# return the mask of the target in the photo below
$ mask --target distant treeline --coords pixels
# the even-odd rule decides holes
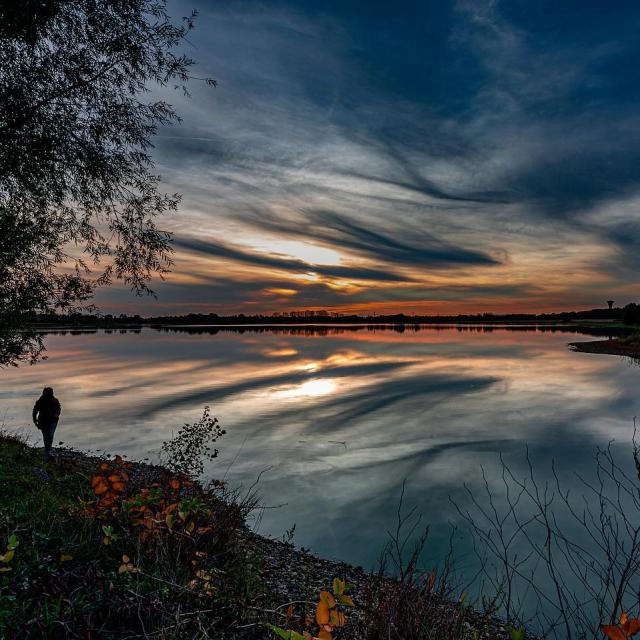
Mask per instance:
[[[263,314],[250,315],[240,314],[223,316],[213,313],[207,314],[193,313],[177,316],[165,316],[143,317],[139,315],[85,314],[60,315],[56,314],[43,314],[26,319],[29,324],[88,327],[122,326],[213,325],[277,325],[281,326],[307,324],[361,324],[380,327],[381,325],[458,324],[472,323],[487,324],[505,323],[510,324],[555,324],[576,321],[600,321],[607,322],[616,321],[628,324],[640,324],[640,305],[632,303],[622,308],[603,308],[587,310],[536,314],[519,313],[515,314],[497,314],[491,313],[447,315],[409,315],[403,314],[381,315],[349,315],[314,310],[285,312],[271,315]]]

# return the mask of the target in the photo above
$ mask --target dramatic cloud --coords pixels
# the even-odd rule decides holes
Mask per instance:
[[[636,277],[640,239],[640,122],[637,116],[640,93],[634,75],[640,56],[640,9],[632,4],[611,8],[591,1],[576,5],[486,0],[393,4],[331,2],[171,2],[173,15],[184,15],[193,3],[201,14],[191,41],[202,74],[219,79],[218,89],[195,85],[191,100],[170,92],[184,119],[180,127],[159,131],[155,156],[168,190],[184,193],[182,213],[165,224],[176,236],[176,267],[168,282],[158,286],[159,302],[141,302],[118,289],[101,294],[105,307],[154,313],[194,309],[227,312],[239,307],[256,311],[311,307],[369,310],[455,311],[534,310],[599,305],[609,296],[624,304],[640,295]]]

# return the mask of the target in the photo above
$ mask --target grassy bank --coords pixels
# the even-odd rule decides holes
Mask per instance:
[[[44,461],[41,451],[10,435],[0,435],[0,638],[264,638],[285,637],[358,638],[509,638],[509,632],[497,619],[475,613],[472,607],[455,601],[442,576],[419,576],[414,562],[406,567],[401,580],[393,580],[341,563],[320,559],[287,543],[258,536],[246,527],[246,517],[256,503],[251,495],[238,494],[219,481],[205,487],[163,467],[101,458],[61,449],[55,461]]]

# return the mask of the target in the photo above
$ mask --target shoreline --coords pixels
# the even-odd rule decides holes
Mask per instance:
[[[636,359],[640,359],[640,342],[629,342],[622,338],[617,338],[613,339],[575,342],[569,343],[569,347],[574,351],[584,353],[621,356]]]
[[[237,522],[222,553],[225,558],[241,558],[241,582],[256,582],[258,587],[241,584],[242,590],[254,591],[251,596],[234,604],[236,618],[226,626],[215,628],[225,638],[276,638],[267,626],[273,622],[279,624],[288,603],[315,603],[321,590],[331,590],[332,580],[338,577],[353,586],[350,593],[356,606],[345,611],[348,623],[335,634],[339,640],[358,640],[374,601],[407,587],[394,579],[378,575],[342,561],[323,558],[293,544],[256,533],[248,527],[246,517]],[[85,487],[103,465],[114,465],[114,458],[65,448],[57,448],[54,462],[44,461],[40,450],[9,434],[0,433],[0,461],[6,472],[0,472],[0,486],[5,485],[12,473],[20,473],[20,482],[43,495],[55,494],[52,499],[59,500],[63,487],[74,481],[86,493],[78,495],[78,489],[55,506],[67,511],[85,528],[94,528],[99,537],[91,543],[99,558],[90,562],[81,560],[83,552],[62,536],[61,543],[70,562],[59,568],[60,581],[72,573],[91,575],[97,592],[107,590],[115,598],[122,581],[131,594],[134,576],[104,571],[123,553],[130,554],[135,565],[142,567],[146,561],[139,549],[135,559],[130,550],[138,543],[131,525],[119,526],[118,521],[89,519],[74,512],[73,502],[89,505],[93,496]],[[476,640],[507,640],[510,636],[506,623],[496,617],[478,612],[471,605],[455,599],[446,599],[434,590],[427,593],[416,591],[414,597],[420,598],[450,626],[446,631],[453,632],[454,623],[460,637],[472,637]],[[129,472],[127,495],[135,495],[141,488],[158,486],[169,477],[165,467],[144,462],[124,462]],[[25,522],[13,526],[21,541],[10,573],[0,573],[0,596],[12,587],[11,577],[29,568],[29,562],[19,554],[25,550]],[[43,605],[33,592],[21,592],[18,587],[13,595],[33,614],[38,613]],[[109,619],[109,625],[123,625],[103,637],[114,638],[123,632],[136,633],[135,622]],[[99,540],[106,522],[113,524],[118,533],[110,546],[101,546]],[[194,482],[186,497],[206,499],[208,490],[198,482]],[[36,540],[40,529],[48,530],[50,522],[38,522],[32,517],[26,521]],[[192,581],[174,585],[171,599],[191,588]],[[236,569],[233,559],[230,564],[220,566],[221,586],[226,579],[224,573]],[[206,615],[205,607],[197,603],[189,615]],[[9,513],[19,505],[12,505],[10,497],[0,509]],[[156,570],[152,558],[144,569],[148,576]],[[76,622],[75,634],[79,636],[87,629]],[[38,582],[36,568],[26,582]],[[140,617],[153,619],[153,610]],[[144,608],[148,595],[136,605]],[[28,549],[41,558],[40,550]],[[64,587],[51,588],[64,594]],[[216,576],[218,569],[206,569]],[[26,620],[17,619],[16,624],[24,624]],[[186,561],[184,574],[190,573]],[[48,576],[55,584],[54,574]],[[207,553],[214,553],[203,546]]]

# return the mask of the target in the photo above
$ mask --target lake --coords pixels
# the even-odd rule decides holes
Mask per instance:
[[[0,375],[0,405],[6,428],[25,427],[35,438],[38,433],[30,424],[31,407],[44,385],[53,386],[64,407],[57,438],[75,447],[156,459],[159,446],[179,425],[199,419],[206,404],[228,432],[219,442],[220,456],[208,469],[208,474],[247,487],[260,477],[258,486],[265,508],[256,524],[261,532],[278,538],[295,523],[295,543],[323,555],[372,568],[395,520],[402,483],[406,482],[405,505],[416,506],[433,528],[429,551],[435,559],[444,550],[449,523],[462,523],[450,499],[466,505],[465,484],[475,491],[481,487],[483,470],[490,486],[499,487],[501,453],[515,474],[526,474],[525,447],[540,477],[550,474],[552,460],[556,460],[570,485],[574,473],[592,474],[594,450],[614,439],[628,448],[639,403],[640,370],[623,358],[572,352],[566,343],[590,337],[566,332],[479,327],[422,327],[418,330],[371,329],[363,326],[316,330],[216,329],[67,332],[46,335],[47,360],[36,365],[4,370]]]

